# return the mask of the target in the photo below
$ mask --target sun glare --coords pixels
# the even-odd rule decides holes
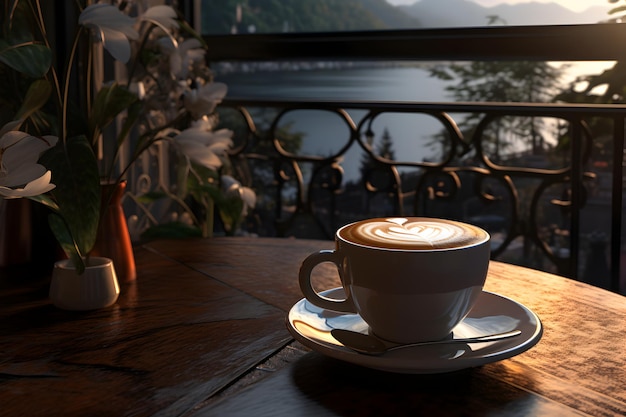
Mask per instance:
[[[544,3],[556,3],[573,11],[578,12],[584,11],[591,7],[602,6],[607,8],[607,11],[611,6],[607,0],[535,0],[533,1]],[[474,2],[486,7],[490,7],[502,4],[515,4],[532,2],[533,0],[472,0]],[[390,4],[397,5],[412,5],[420,0],[387,0]]]

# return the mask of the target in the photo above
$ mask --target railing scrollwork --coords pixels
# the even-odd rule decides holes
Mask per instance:
[[[594,244],[597,252],[598,236],[611,235],[609,230],[588,230],[583,217],[597,214],[587,214],[591,193],[589,187],[595,187],[598,174],[591,169],[593,136],[585,121],[589,117],[605,117],[613,120],[617,131],[625,110],[618,106],[590,106],[582,112],[580,106],[479,103],[473,104],[447,103],[281,102],[246,100],[231,100],[225,105],[243,109],[274,108],[274,116],[266,128],[254,132],[254,143],[270,144],[271,155],[262,160],[273,174],[273,234],[279,236],[316,237],[331,239],[335,229],[345,223],[373,215],[403,215],[442,216],[480,224],[491,232],[493,237],[492,257],[552,271],[575,278],[583,279],[586,255]],[[373,145],[374,120],[390,113],[431,115],[440,123],[446,139],[439,160],[405,160],[404,155],[394,158],[379,154]],[[509,151],[494,159],[486,143],[494,138],[485,132],[499,117],[525,117],[558,119],[561,126],[567,124],[567,144],[559,154],[559,163],[551,167],[547,162],[556,154],[528,148],[516,155]],[[339,118],[347,128],[347,137],[333,138],[334,149],[322,155],[289,148],[282,138],[283,121],[288,115],[303,111],[322,111]],[[470,112],[481,114],[480,120],[469,138],[465,139],[452,114]],[[346,157],[354,152],[361,157],[361,169],[358,181],[345,174]],[[603,216],[611,217],[616,210],[611,200],[594,198],[594,210],[604,210]],[[260,169],[258,153],[250,143],[238,149],[239,155],[257,163],[256,170]],[[622,153],[612,156],[611,164],[621,164]],[[353,113],[354,109],[366,113],[355,123]],[[255,186],[253,169],[251,185]]]

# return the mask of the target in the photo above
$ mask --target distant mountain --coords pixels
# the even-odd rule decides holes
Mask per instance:
[[[234,32],[241,33],[253,32],[258,33],[335,31],[370,30],[409,28],[421,27],[419,19],[391,5],[384,0],[202,0],[202,20],[203,34],[221,34]],[[236,21],[237,11],[240,11],[240,20]]]
[[[556,4],[531,2],[514,5],[501,5],[490,7],[483,7],[469,0],[418,0],[410,6],[393,6],[385,0],[202,0],[202,20],[203,34],[243,33],[312,32],[423,28],[432,27],[484,26],[494,19],[496,24],[519,25],[565,24],[595,23],[608,18],[607,11],[609,7],[596,6],[582,13],[577,13]],[[241,19],[236,22],[237,10],[240,10]]]
[[[422,27],[423,25],[419,16],[415,16],[407,13],[403,10],[390,5],[384,0],[358,0],[362,7],[378,18],[384,26],[390,29],[408,29]]]
[[[508,25],[540,25],[597,23],[608,18],[607,7],[595,6],[583,12],[574,12],[555,3],[545,3],[531,2],[512,5],[506,4],[490,7],[484,7],[468,0],[421,0],[409,6],[398,6],[398,8],[419,19],[422,27],[449,27],[472,26],[485,26],[489,24]]]

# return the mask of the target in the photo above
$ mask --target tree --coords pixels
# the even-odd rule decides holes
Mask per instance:
[[[381,141],[376,149],[375,154],[380,157],[389,160],[395,160],[395,153],[393,149],[393,141],[387,128],[385,128],[381,137]],[[370,173],[381,165],[368,153],[367,153],[362,156],[360,170],[361,178],[367,178]],[[372,136],[367,142],[371,149],[374,149],[374,137]]]
[[[626,103],[626,62],[621,61],[617,61],[614,66],[605,70],[601,74],[584,75],[579,77],[571,83],[569,89],[558,95],[557,99],[562,101],[575,103],[616,104],[622,104]],[[626,19],[626,0],[622,0],[623,4],[613,8],[608,13],[613,16],[606,22],[621,23]],[[612,4],[621,2],[619,0],[607,0]],[[580,86],[584,86],[581,90]]]
[[[397,192],[400,185],[397,181],[396,176],[396,168],[388,165],[385,165],[378,161],[371,154],[367,153],[361,158],[360,177],[367,191],[363,201],[365,212],[371,213],[372,206],[374,196],[379,194],[384,195],[392,194]],[[368,137],[367,143],[377,157],[391,161],[395,160],[395,152],[393,149],[393,141],[387,127],[383,131],[380,141],[374,151],[374,136]],[[376,209],[380,210],[380,206]]]
[[[556,96],[556,100],[571,103],[608,104],[626,104],[626,62],[617,60],[613,66],[598,74],[584,75],[579,77],[570,84],[569,88]],[[594,135],[594,154],[601,155],[611,148],[610,142],[613,136],[613,122],[607,118],[593,118],[588,120],[589,126]],[[607,22],[622,23],[626,17],[626,0],[622,0],[620,5],[612,9],[608,13],[613,16]],[[621,2],[619,0],[607,0],[612,4]]]
[[[455,63],[445,66],[438,66],[431,69],[431,76],[444,80],[458,80],[457,83],[446,88],[455,101],[468,102],[542,102],[551,101],[556,93],[562,70],[545,62],[526,61],[515,62],[475,61],[468,63]],[[502,117],[488,127],[483,134],[483,145],[491,156],[496,159],[515,149],[516,142],[530,138],[534,142],[536,151],[543,142],[542,136],[544,121],[536,118]],[[484,116],[480,114],[470,114],[458,124],[465,137],[472,137],[478,122]],[[446,138],[444,133],[435,136],[433,143],[439,143]]]

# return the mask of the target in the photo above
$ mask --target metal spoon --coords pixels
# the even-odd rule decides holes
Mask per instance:
[[[507,332],[489,335],[474,337],[420,342],[404,344],[397,344],[390,342],[384,341],[375,336],[343,329],[331,329],[332,336],[346,347],[360,353],[371,355],[379,355],[391,350],[409,347],[444,344],[471,343],[491,342],[513,337],[517,336],[521,334],[521,330],[515,330]]]

